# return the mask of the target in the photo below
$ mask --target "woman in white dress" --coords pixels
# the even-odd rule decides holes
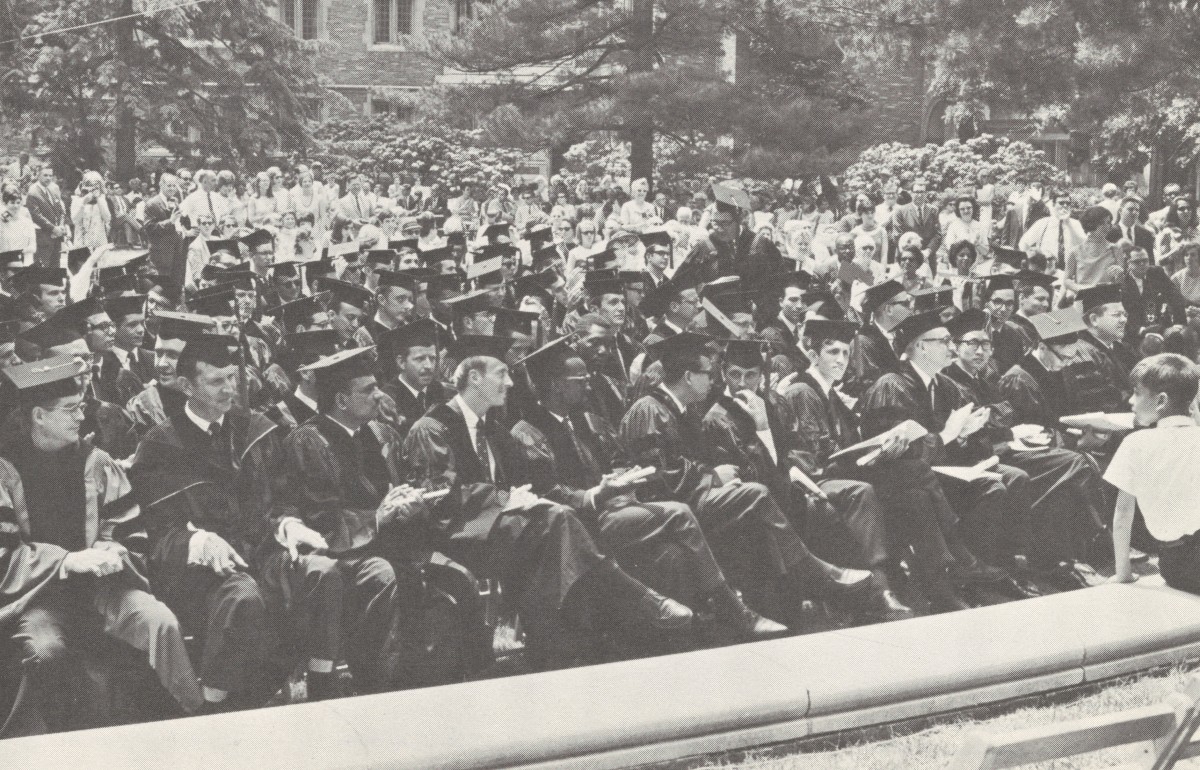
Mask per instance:
[[[4,206],[0,214],[0,253],[19,251],[23,252],[23,262],[30,265],[36,249],[36,231],[31,218],[23,203],[23,196],[19,187],[15,183],[6,181],[0,188],[0,200]]]
[[[111,216],[105,196],[103,179],[98,172],[86,171],[79,186],[79,193],[71,201],[71,214],[74,227],[74,246],[85,247],[96,250],[108,244],[108,230]]]
[[[639,178],[631,183],[631,199],[620,206],[619,221],[621,229],[625,229],[640,233],[649,228],[662,223],[655,205],[647,200],[649,192],[649,182],[644,178]]]
[[[948,263],[950,248],[959,243],[966,242],[973,244],[978,260],[988,259],[990,251],[987,235],[988,231],[978,220],[978,205],[973,197],[962,196],[956,200],[954,206],[954,214],[949,220],[939,252],[939,261],[948,269],[954,267]]]
[[[307,169],[299,172],[296,186],[290,191],[291,207],[298,219],[306,214],[313,216],[313,241],[319,249],[325,242],[325,235],[328,223],[328,215],[326,203],[323,196],[315,185],[315,179],[311,171]]]
[[[257,228],[262,227],[270,217],[278,218],[291,202],[286,195],[277,196],[274,191],[275,183],[271,175],[265,172],[259,172],[254,178],[251,189],[246,196],[246,211],[247,219],[251,227]]]

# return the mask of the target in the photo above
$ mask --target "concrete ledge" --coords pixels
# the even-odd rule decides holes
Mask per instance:
[[[1200,598],[1148,584],[1106,586],[952,614],[761,643],[528,676],[239,713],[0,742],[0,766],[50,768],[92,763],[121,768],[274,768],[610,768],[759,745],[928,715],[1042,692],[1200,657]]]

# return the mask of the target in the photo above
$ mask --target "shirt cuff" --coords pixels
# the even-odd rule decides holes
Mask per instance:
[[[286,547],[285,528],[287,524],[292,522],[302,524],[304,523],[299,518],[290,516],[281,518],[276,528],[275,537],[278,543]]]
[[[195,529],[189,540],[188,557],[186,562],[190,565],[197,565],[204,566],[203,553],[206,540],[209,533],[203,530]],[[190,524],[188,528],[192,528]]]

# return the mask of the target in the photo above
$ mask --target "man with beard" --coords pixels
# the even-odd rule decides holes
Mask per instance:
[[[569,345],[570,337],[561,338],[520,361],[535,387],[537,399],[511,431],[527,461],[536,492],[575,509],[603,547],[640,581],[699,610],[711,603],[718,621],[748,641],[786,632],[786,628],[749,610],[724,578],[690,509],[680,502],[642,503],[636,497],[636,484],[622,482],[612,465],[616,437],[611,425],[587,409],[588,373],[586,364]]]
[[[163,686],[183,711],[192,712],[201,707],[202,699],[177,620],[167,607],[148,593],[149,585],[138,573],[126,549],[117,539],[118,529],[138,516],[125,471],[105,452],[79,440],[84,414],[84,403],[77,374],[86,371],[86,363],[76,356],[62,356],[5,370],[6,377],[19,389],[21,430],[5,439],[0,464],[0,494],[11,507],[24,539],[58,546],[71,553],[92,548],[113,556],[124,580],[110,579],[97,583],[90,597],[93,610],[103,618],[104,632],[147,655]]]
[[[671,500],[689,504],[700,522],[719,563],[735,585],[745,591],[778,592],[787,598],[790,613],[797,610],[806,592],[823,591],[834,595],[860,592],[869,586],[871,574],[860,570],[845,570],[814,557],[763,484],[741,480],[739,467],[729,464],[712,466],[705,458],[701,427],[686,412],[688,406],[707,400],[714,373],[714,358],[706,348],[707,338],[686,332],[658,343],[648,352],[661,361],[662,382],[633,405],[620,423],[619,442],[627,461],[657,470],[638,493],[641,500],[652,502]]]
[[[600,554],[583,524],[570,509],[539,499],[531,499],[515,489],[529,478],[509,435],[496,428],[488,413],[504,404],[512,382],[503,359],[505,340],[475,336],[457,339],[453,356],[460,361],[453,375],[457,396],[431,410],[412,427],[402,449],[409,482],[427,491],[450,490],[425,516],[413,519],[407,541],[430,551],[441,551],[479,576],[498,579],[526,627],[529,651],[537,667],[557,666],[569,661],[573,653],[567,635],[580,629],[591,614],[602,608],[639,626],[667,630],[689,626],[693,614],[684,606],[649,589],[621,570],[616,563]]]

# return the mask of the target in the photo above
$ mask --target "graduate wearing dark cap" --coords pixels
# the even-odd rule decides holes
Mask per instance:
[[[285,429],[290,431],[314,417],[318,411],[315,373],[308,371],[297,371],[325,356],[330,356],[337,352],[338,334],[330,329],[299,332],[285,336],[283,354],[288,371],[295,372],[298,383],[294,391],[264,411],[267,416]]]
[[[67,298],[67,272],[63,269],[33,265],[17,271],[14,275],[12,281],[13,288],[18,292],[18,300],[27,310],[28,321],[40,322],[50,318],[65,306]]]
[[[638,355],[644,352],[643,346],[624,332],[628,315],[628,307],[626,293],[626,280],[618,271],[591,271],[585,277],[584,286],[587,296],[587,308],[601,317],[615,330],[615,342],[612,359],[614,364],[606,373],[622,380],[628,385],[631,381],[631,368]]]
[[[805,370],[809,364],[801,346],[800,331],[806,315],[808,304],[805,300],[805,294],[812,282],[812,276],[802,270],[779,274],[771,283],[771,289],[765,290],[763,294],[777,298],[778,313],[760,329],[760,338],[769,343],[772,356],[777,360],[773,365],[773,370],[782,375]]]
[[[361,286],[344,281],[332,279],[323,279],[319,285],[320,291],[330,291],[329,315],[332,328],[340,334],[343,348],[362,347],[374,344],[374,340],[369,340],[369,334],[363,330],[362,324],[366,317],[373,296],[371,291]]]
[[[453,315],[455,335],[488,336],[492,334],[494,327],[496,305],[492,301],[491,291],[486,288],[471,291],[445,300]]]
[[[640,500],[655,502],[670,500],[687,503],[693,509],[726,576],[745,593],[780,586],[788,606],[798,609],[805,591],[853,592],[865,589],[871,574],[860,570],[843,570],[812,555],[765,485],[755,481],[741,481],[739,467],[730,464],[712,465],[700,425],[685,409],[709,399],[716,364],[708,346],[710,339],[687,332],[664,340],[648,349],[648,354],[662,363],[662,383],[633,404],[620,424],[619,441],[628,460],[657,471],[639,491]]]
[[[1124,340],[1128,317],[1121,298],[1120,284],[1100,284],[1079,290],[1077,301],[1081,306],[1084,322],[1087,328],[1080,332],[1076,352],[1080,360],[1064,369],[1064,385],[1080,407],[1080,412],[1093,411],[1113,412],[1123,411],[1130,395],[1129,374],[1137,361],[1137,355],[1126,346]]]
[[[656,322],[652,324],[650,333],[642,343],[645,347],[687,330],[700,311],[700,299],[694,274],[691,278],[680,279],[676,276],[660,286],[648,292],[643,299],[642,306],[648,318],[656,318]]]
[[[706,455],[712,466],[725,464],[737,466],[741,480],[764,483],[779,506],[798,517],[803,510],[810,544],[817,547],[812,535],[825,532],[827,544],[833,531],[849,532],[859,548],[862,562],[872,570],[874,587],[869,600],[854,609],[889,620],[903,619],[912,616],[912,610],[901,603],[891,590],[887,570],[898,566],[889,560],[883,510],[871,485],[860,481],[822,479],[822,490],[829,500],[808,500],[811,490],[793,483],[789,476],[792,466],[804,471],[793,455],[800,447],[801,422],[786,400],[765,386],[767,366],[767,347],[760,341],[729,341],[721,362],[724,389],[701,420]]]
[[[1036,342],[1022,359],[1001,376],[997,384],[998,393],[1012,406],[1014,424],[1037,424],[1057,438],[1060,417],[1074,413],[1071,395],[1065,388],[1062,370],[1073,362],[1089,360],[1077,355],[1078,334],[1086,328],[1079,307],[1074,306],[1035,316],[1032,321],[1035,328]]]
[[[74,356],[61,356],[5,370],[5,376],[15,385],[23,418],[20,431],[7,437],[0,451],[0,496],[14,513],[29,541],[56,545],[72,553],[95,548],[114,559],[114,575],[95,582],[88,593],[109,634],[148,654],[161,683],[184,711],[195,712],[203,702],[176,617],[149,593],[150,586],[137,570],[121,540],[123,528],[139,515],[125,471],[109,454],[81,440],[84,406],[79,379],[87,365]]]
[[[711,601],[719,622],[730,627],[744,640],[760,639],[786,632],[786,628],[751,611],[726,581],[691,510],[685,504],[673,502],[643,503],[636,499],[636,486],[613,482],[614,427],[587,409],[587,365],[569,345],[569,338],[561,338],[521,361],[535,387],[537,399],[511,431],[527,462],[537,493],[568,506],[595,520],[599,544],[641,582],[700,611]]]
[[[275,262],[267,268],[266,287],[263,292],[263,301],[265,306],[275,306],[298,299],[302,296],[301,279],[301,263],[291,261]]]
[[[411,321],[413,317],[414,302],[420,291],[420,282],[413,276],[401,271],[381,270],[377,272],[377,286],[375,290],[375,312],[372,318],[366,321],[364,328],[377,345],[385,333]]]
[[[1003,398],[989,367],[991,355],[986,316],[982,311],[970,310],[948,325],[957,347],[956,360],[943,371],[961,390],[959,402],[990,406],[991,416],[983,428],[968,439],[963,449],[977,462],[994,454],[1004,463],[1028,473],[1034,537],[1028,565],[1035,575],[1049,578],[1064,577],[1069,580],[1065,587],[1083,587],[1072,579],[1081,571],[1074,563],[1088,560],[1090,543],[1101,531],[1103,499],[1098,470],[1092,461],[1077,452],[1054,446],[1036,446],[1023,450],[1013,446],[1014,409]]]
[[[318,688],[340,655],[342,582],[334,562],[326,557],[297,553],[297,546],[321,548],[324,544],[303,527],[280,526],[285,516],[286,456],[282,448],[283,430],[262,414],[237,406],[238,367],[234,354],[236,341],[224,336],[202,334],[186,339],[176,365],[177,385],[187,397],[184,410],[151,429],[142,440],[129,472],[150,540],[147,561],[154,590],[202,645],[200,672],[206,699],[214,710],[260,704],[272,695],[294,663],[271,648],[271,639],[280,639],[307,656],[311,683]]]
[[[987,314],[987,332],[992,342],[994,366],[998,374],[1003,374],[1020,361],[1030,347],[1029,339],[1016,324],[1011,321],[1016,309],[1016,293],[1011,275],[1001,274],[988,277],[982,285],[983,308]]]
[[[110,399],[115,404],[124,405],[154,379],[154,363],[152,353],[142,347],[145,337],[145,318],[146,294],[122,294],[105,298],[104,307],[115,328],[113,347],[103,355],[100,368],[101,387],[110,388],[115,397]]]
[[[512,382],[502,358],[506,342],[494,337],[464,345],[460,337],[458,356],[463,356],[454,375],[456,394],[449,402],[435,406],[412,427],[402,449],[409,483],[426,490],[451,489],[421,520],[434,525],[414,526],[409,542],[444,552],[479,576],[500,580],[509,590],[506,609],[518,611],[526,628],[527,648],[535,668],[555,667],[574,656],[564,630],[574,630],[583,612],[592,611],[597,604],[606,604],[619,616],[644,625],[666,629],[688,625],[693,615],[687,608],[644,587],[599,552],[585,526],[568,507],[541,500],[505,512],[502,492],[531,481],[511,436],[493,421],[489,411],[504,405]]]
[[[403,685],[399,675],[402,639],[392,630],[398,627],[400,610],[413,602],[397,584],[396,571],[384,556],[399,556],[383,550],[378,521],[390,511],[391,501],[404,492],[388,493],[392,486],[402,483],[401,438],[395,430],[378,419],[383,397],[376,381],[373,350],[363,348],[338,352],[302,367],[302,372],[314,374],[318,414],[292,431],[283,444],[286,455],[286,498],[295,513],[279,521],[281,530],[300,529],[306,541],[321,540],[323,549],[335,560],[346,583],[344,626],[347,634],[346,657],[360,692],[381,692]]]
[[[154,378],[143,390],[129,401],[126,406],[140,436],[169,417],[182,415],[186,397],[176,374],[177,363],[187,339],[207,333],[215,333],[216,320],[207,316],[169,311],[159,311],[155,319],[159,330],[154,347]]]
[[[895,327],[895,350],[906,358],[898,370],[883,375],[861,398],[862,430],[864,437],[877,437],[911,418],[929,433],[909,446],[906,453],[888,464],[891,470],[918,479],[927,466],[974,464],[964,446],[971,436],[985,427],[990,411],[978,404],[968,414],[959,389],[943,371],[953,361],[953,338],[938,312],[913,314]],[[1028,556],[1032,548],[1031,509],[1028,474],[1010,466],[1000,465],[993,469],[1001,478],[977,478],[969,482],[947,477],[939,482],[960,522],[959,530],[965,550],[954,542],[952,530],[942,528],[954,558],[951,575],[961,582],[981,582],[1017,598],[1030,594],[998,565],[1019,555]]]
[[[439,341],[441,334],[436,323],[430,319],[420,319],[385,333],[380,340],[380,359],[388,358],[393,367],[394,377],[380,385],[381,389],[393,399],[399,418],[394,426],[404,437],[411,426],[433,406],[448,401],[451,395],[438,379]]]
[[[866,291],[862,303],[863,314],[869,318],[863,325],[852,349],[852,357],[844,387],[846,394],[858,398],[885,373],[897,371],[900,365],[899,357],[893,345],[893,331],[897,325],[911,314],[913,299],[898,281],[890,280],[869,287]]]
[[[12,279],[17,272],[24,267],[24,251],[19,250],[0,252],[0,300],[9,301],[16,291],[13,285]]]

